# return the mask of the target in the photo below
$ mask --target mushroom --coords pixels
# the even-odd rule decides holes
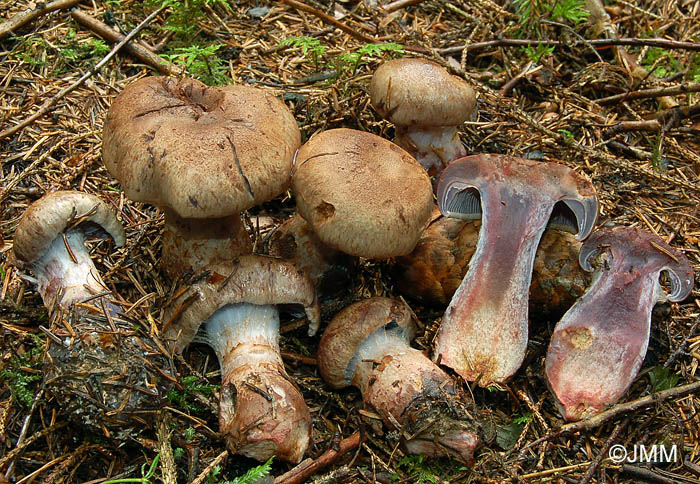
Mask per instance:
[[[397,291],[403,295],[428,305],[447,305],[464,278],[476,247],[481,225],[481,220],[466,220],[443,217],[436,208],[430,224],[422,234],[413,252],[409,255],[395,258],[391,267],[391,275]],[[576,263],[581,243],[575,239],[573,234],[554,228],[548,228],[543,234],[535,258],[529,298],[529,309],[538,313],[561,316],[584,292],[590,281],[590,275]]]
[[[116,438],[129,434],[123,427],[127,424],[143,425],[144,419],[138,415],[154,409],[160,401],[157,385],[161,371],[165,366],[165,358],[160,356],[153,341],[134,330],[134,322],[124,315],[121,302],[108,289],[92,261],[85,245],[86,238],[108,234],[119,247],[125,243],[125,230],[108,205],[95,196],[76,191],[58,191],[46,195],[31,205],[21,217],[14,236],[13,251],[20,266],[31,269],[36,278],[37,289],[52,319],[47,356],[44,361],[44,379],[49,390],[65,407],[72,420],[100,433]]]
[[[583,244],[578,260],[585,270],[594,272],[592,285],[556,325],[547,354],[545,365],[547,380],[565,419],[574,420],[589,417],[619,400],[629,387],[638,373],[646,354],[650,333],[652,309],[658,301],[681,301],[689,295],[693,287],[693,272],[687,258],[655,235],[635,228],[616,227],[599,229]],[[671,293],[666,293],[659,282],[661,272],[666,272],[671,284]]]
[[[411,253],[429,219],[433,205],[432,188],[427,174],[409,154],[389,141],[369,133],[343,128],[321,132],[313,137],[299,149],[292,175],[292,186],[296,199],[298,212],[310,225],[322,243],[351,255],[380,259]]]
[[[439,208],[445,216],[466,219],[482,217],[482,223],[476,248],[466,275],[447,308],[436,339],[434,358],[454,370],[468,381],[476,381],[482,386],[503,382],[515,373],[524,359],[528,336],[528,295],[537,246],[557,204],[558,219],[566,220],[568,215],[577,232],[576,239],[583,240],[591,231],[597,217],[598,204],[593,185],[586,179],[567,167],[554,163],[541,163],[509,156],[482,154],[463,158],[452,163],[443,173],[439,181],[437,195]]]
[[[365,404],[379,414],[387,427],[399,432],[408,453],[418,453],[430,456],[450,456],[472,463],[474,450],[479,442],[478,423],[471,420],[474,410],[451,378],[423,353],[409,345],[416,331],[416,317],[405,303],[385,297],[374,297],[350,305],[335,316],[325,331],[318,348],[318,364],[322,377],[331,387],[338,389],[353,385],[360,389]]]
[[[314,284],[321,299],[330,298],[339,295],[346,290],[351,281],[354,272],[356,259],[338,250],[332,248],[322,243],[315,234],[307,222],[300,216],[296,214],[274,229],[269,239],[267,254],[293,262],[295,266],[307,273]]]
[[[237,255],[252,252],[251,241],[241,223],[240,212],[273,198],[285,190],[288,185],[293,156],[300,143],[300,133],[294,118],[284,104],[268,92],[248,86],[209,87],[194,79],[175,79],[164,77],[147,77],[132,83],[117,96],[107,114],[103,140],[103,161],[110,173],[119,180],[130,200],[151,202],[165,211],[165,226],[163,236],[163,267],[172,277],[189,270],[198,270],[211,262],[231,259]]]
[[[415,157],[430,175],[438,175],[451,161],[465,156],[467,152],[460,140],[457,128],[465,121],[471,118],[476,106],[476,95],[467,82],[450,74],[436,63],[422,59],[411,58],[389,60],[378,67],[373,76],[370,87],[371,102],[378,113],[396,126],[395,142]]]
[[[206,267],[211,273],[182,294],[167,308],[165,336],[173,342],[173,352],[180,353],[192,341],[202,342],[213,348],[219,360],[222,376],[222,385],[219,404],[219,427],[228,447],[232,451],[263,461],[273,456],[294,463],[300,461],[310,441],[311,435],[311,416],[298,388],[285,370],[279,351],[279,315],[278,304],[302,304],[312,326],[319,326],[320,312],[313,285],[308,276],[289,263],[268,257],[255,255],[243,255],[228,264],[222,263]]]

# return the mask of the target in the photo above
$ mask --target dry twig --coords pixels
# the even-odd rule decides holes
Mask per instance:
[[[50,111],[57,101],[81,85],[96,72],[114,57],[116,53],[143,29],[147,25],[166,7],[162,6],[153,12],[139,24],[126,36],[117,44],[113,48],[105,57],[92,68],[72,84],[64,89],[44,102],[38,111],[13,127],[7,129],[0,133],[0,140],[10,136],[29,125]]]
[[[52,11],[69,8],[79,3],[82,0],[55,0],[47,4],[41,2],[36,4],[35,8],[28,8],[19,13],[8,20],[0,24],[0,39],[5,37],[15,30],[23,26],[37,18]]]
[[[166,75],[182,75],[183,71],[180,67],[170,64],[147,48],[136,43],[129,43],[124,46],[125,50],[144,63]],[[113,43],[121,42],[125,38],[122,34],[100,21],[81,10],[76,9],[71,12],[71,15],[77,22],[86,27],[101,37]]]

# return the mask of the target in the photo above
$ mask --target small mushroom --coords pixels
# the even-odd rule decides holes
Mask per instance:
[[[473,410],[452,379],[423,353],[409,344],[416,331],[416,317],[405,303],[384,297],[374,297],[350,305],[335,316],[324,333],[318,348],[318,364],[322,377],[332,387],[338,389],[353,385],[360,389],[365,404],[379,414],[387,427],[400,432],[403,444],[409,453],[419,453],[431,456],[452,456],[470,464],[479,439],[477,423],[472,420]]]
[[[548,351],[545,365],[547,380],[565,419],[572,420],[586,418],[617,402],[631,385],[641,366],[646,354],[650,333],[652,309],[658,301],[681,301],[689,295],[693,287],[693,272],[687,258],[655,235],[635,228],[616,227],[598,229],[583,243],[578,260],[585,270],[594,272],[592,285],[556,325]],[[672,290],[667,294],[658,280],[663,271],[668,275]]]
[[[118,439],[128,434],[127,425],[143,425],[144,420],[139,414],[153,410],[160,402],[158,384],[161,373],[159,368],[165,368],[165,358],[160,356],[153,341],[133,330],[135,324],[124,315],[121,301],[115,297],[104,283],[85,246],[86,239],[95,236],[110,235],[119,247],[125,243],[124,229],[109,206],[95,196],[76,191],[58,191],[46,195],[31,205],[22,216],[17,226],[13,243],[14,254],[20,265],[31,270],[36,278],[37,289],[52,319],[47,356],[44,361],[44,379],[49,390],[61,403],[71,420],[99,433]]]
[[[391,60],[382,64],[374,73],[370,87],[371,102],[379,114],[396,126],[395,142],[415,157],[430,175],[438,175],[451,161],[465,156],[467,152],[460,140],[457,128],[465,121],[471,118],[476,106],[476,97],[474,91],[467,82],[450,74],[436,63],[422,59],[412,58],[404,58]]]
[[[264,256],[244,255],[229,264],[221,263],[207,268],[210,272],[209,276],[193,285],[166,309],[166,337],[172,341],[174,352],[179,353],[192,341],[205,343],[214,349],[221,367],[222,383],[219,406],[219,429],[231,451],[263,461],[273,456],[294,463],[300,462],[311,438],[311,417],[300,391],[285,370],[279,351],[279,315],[278,304],[299,304],[303,306],[312,326],[319,326],[320,312],[313,285],[307,276],[290,263]]]
[[[571,169],[555,163],[543,163],[502,155],[482,154],[463,158],[450,164],[439,180],[437,195],[439,208],[445,216],[468,219],[481,217],[482,221],[478,242],[467,273],[448,306],[437,336],[434,358],[454,370],[468,381],[476,381],[482,386],[503,382],[516,372],[525,357],[528,335],[528,296],[536,250],[557,203],[558,218],[571,221],[580,240],[588,236],[597,218],[598,203],[591,183]]]
[[[464,278],[477,245],[481,220],[466,220],[443,217],[436,208],[430,224],[423,233],[413,252],[409,255],[395,258],[391,267],[392,280],[398,292],[423,304],[436,305],[447,305]],[[581,244],[571,233],[557,229],[550,223],[551,228],[545,230],[535,256],[529,299],[529,309],[539,314],[555,315],[559,317],[583,294],[590,281],[590,275],[579,266],[577,259]]]
[[[241,223],[240,212],[277,196],[287,188],[294,154],[300,144],[300,133],[293,116],[282,102],[266,91],[248,86],[209,87],[194,79],[175,79],[164,77],[147,77],[132,83],[117,96],[107,114],[103,140],[103,161],[108,170],[122,185],[129,199],[156,204],[165,211],[165,226],[163,236],[163,268],[173,277],[189,270],[197,271],[212,261],[227,260],[252,251],[251,241]]]
[[[370,133],[341,128],[321,132],[313,137],[298,150],[292,177],[292,186],[296,199],[298,212],[311,226],[322,243],[353,256],[381,259],[410,253],[429,219],[433,206],[432,188],[428,176],[413,157],[391,142]]]

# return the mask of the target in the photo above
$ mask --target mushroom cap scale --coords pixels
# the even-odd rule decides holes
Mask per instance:
[[[428,175],[413,157],[394,144],[373,134],[342,128],[321,132],[313,137],[299,149],[292,178],[292,187],[296,196],[298,213],[308,222],[323,243],[348,254],[369,258],[386,258],[409,253],[417,242],[421,232],[429,220],[433,205],[432,189]]]
[[[320,342],[317,356],[319,369],[324,380],[332,387],[337,389],[352,385],[353,372],[348,370],[352,363],[358,348],[371,334],[387,325],[394,324],[398,325],[406,338],[410,341],[416,332],[416,318],[413,312],[405,303],[385,297],[374,297],[354,303],[340,311],[332,320],[326,329]]]
[[[103,160],[110,173],[119,180],[130,199],[152,203],[158,206],[171,209],[183,218],[215,218],[229,216],[275,197],[287,187],[294,153],[300,144],[300,133],[294,118],[283,103],[267,91],[247,86],[208,87],[195,79],[176,79],[164,77],[147,77],[132,83],[118,95],[107,114],[103,140]]]
[[[450,74],[436,63],[422,59],[410,58],[389,60],[378,67],[373,76],[370,87],[371,103],[381,116],[394,124],[402,126],[451,126],[460,124],[470,118],[476,106],[476,97],[474,91],[464,80]]]
[[[117,246],[123,246],[126,238],[124,228],[109,205],[94,195],[70,190],[49,193],[31,205],[22,216],[16,228],[13,243],[13,249],[17,259],[23,263],[30,263],[41,258],[51,245],[55,238],[68,229],[86,222],[93,223],[99,226],[113,238]]]
[[[247,303],[259,305],[294,304],[303,305],[311,327],[317,328],[320,322],[320,309],[317,301],[313,284],[307,275],[290,263],[268,257],[256,255],[243,255],[229,264],[221,263],[209,267],[210,275],[193,286],[168,307],[165,318],[170,324],[166,331],[166,337],[174,342],[174,350],[179,353],[194,339],[200,325],[220,308],[226,305],[238,303]]]

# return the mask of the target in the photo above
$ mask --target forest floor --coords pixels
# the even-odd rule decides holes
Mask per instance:
[[[217,393],[220,377],[216,359],[206,346],[194,346],[176,361],[179,382],[150,424],[119,441],[73,427],[63,405],[42,389],[42,359],[48,336],[37,327],[48,320],[41,299],[12,259],[12,242],[17,221],[27,207],[47,192],[75,188],[111,201],[125,225],[128,241],[125,249],[102,243],[93,249],[96,264],[110,288],[132,304],[132,317],[162,328],[162,304],[179,288],[158,269],[163,213],[151,205],[129,201],[101,163],[101,141],[104,116],[116,94],[138,78],[166,73],[190,75],[208,84],[251,84],[282,97],[298,121],[304,141],[319,131],[345,126],[392,138],[393,128],[372,109],[367,91],[372,72],[384,59],[398,56],[428,58],[470,82],[478,93],[478,115],[459,129],[468,153],[501,153],[561,163],[588,177],[596,187],[601,207],[600,223],[638,227],[655,233],[689,258],[695,273],[695,289],[685,301],[656,306],[648,352],[642,370],[612,416],[562,431],[563,422],[543,377],[544,352],[557,319],[532,316],[531,339],[525,366],[505,385],[492,391],[472,389],[475,402],[499,423],[498,438],[477,451],[472,468],[454,460],[407,457],[387,443],[354,387],[334,393],[320,380],[315,357],[318,337],[306,337],[306,328],[294,320],[283,320],[282,337],[285,364],[304,395],[314,418],[314,437],[306,458],[330,457],[308,482],[653,482],[700,483],[700,393],[681,391],[700,377],[700,101],[700,0],[608,0],[604,9],[598,0],[479,0],[396,2],[382,6],[375,2],[172,0],[101,68],[91,71],[115,46],[114,35],[128,33],[162,5],[160,1],[109,0],[37,2],[25,0],[0,1],[0,101],[0,482],[92,483],[131,478],[145,482],[217,483],[234,480],[259,463],[228,452],[217,434]],[[386,262],[365,262],[348,300],[395,293]],[[608,451],[617,444],[632,452],[636,447],[658,445],[675,452],[670,462],[614,462]],[[293,199],[286,194],[249,212],[282,221],[294,212]],[[426,308],[407,298],[428,330],[438,324],[445,307]],[[8,30],[9,20],[50,5],[57,7]],[[292,482],[280,477],[294,466],[274,460],[270,471],[278,484]],[[635,406],[628,403],[668,389],[672,395]],[[342,440],[349,447],[345,455],[330,455]],[[325,307],[322,329],[338,305]],[[151,59],[157,54],[171,59],[159,66]]]

